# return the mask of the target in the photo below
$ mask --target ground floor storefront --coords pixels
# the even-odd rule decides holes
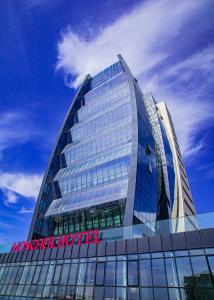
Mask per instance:
[[[0,299],[109,299],[131,299],[135,300],[154,299],[214,299],[214,229],[206,229],[181,233],[114,241],[100,241],[96,243],[76,243],[62,247],[53,247],[31,250],[27,248],[22,251],[14,251],[0,255]]]

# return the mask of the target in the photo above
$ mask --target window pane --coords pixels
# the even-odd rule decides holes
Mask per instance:
[[[75,299],[75,286],[67,286],[66,293],[67,298],[70,299]]]
[[[131,300],[137,300],[141,299],[139,297],[139,288],[137,288],[131,287],[133,288],[128,288],[128,292],[127,290],[128,295],[128,299]]]
[[[181,286],[190,287],[190,288],[194,286],[194,283],[193,276],[190,264],[189,258],[187,257],[182,257],[180,258],[176,258],[176,262],[178,275],[179,285]]]
[[[168,298],[168,293],[166,288],[154,288],[154,299],[157,300],[167,300]]]
[[[37,266],[34,274],[33,282],[31,283],[36,284],[38,283],[39,275],[41,270],[41,266]]]
[[[46,285],[51,284],[54,272],[55,265],[54,264],[50,264],[49,266],[47,275],[46,280]]]
[[[86,286],[85,289],[85,298],[83,299],[88,300],[92,300],[93,298],[93,287],[91,286]]]
[[[119,286],[126,286],[127,282],[126,277],[127,279],[126,270],[126,261],[119,261],[118,260],[117,265],[116,274],[117,272],[116,281],[116,285]]]
[[[138,262],[136,261],[128,261],[128,285],[138,285]]]
[[[107,262],[106,265],[106,269],[105,284],[107,286],[114,286],[115,284],[115,274],[116,266],[116,262]]]
[[[86,272],[86,268],[87,264],[85,263],[80,263],[79,266],[79,268],[77,280],[77,285],[84,285],[85,281]]]
[[[168,289],[169,293],[169,299],[172,300],[180,300],[181,299],[180,296],[179,289],[177,288],[170,288]]]
[[[104,270],[105,264],[103,263],[97,263],[96,276],[96,285],[103,285],[104,277]]]
[[[61,278],[60,280],[60,284],[65,285],[67,284],[68,276],[69,272],[70,264],[64,264],[62,270]]]
[[[71,267],[69,274],[68,283],[70,285],[75,285],[77,272],[78,264],[72,264]]]
[[[29,269],[29,271],[26,282],[27,284],[31,284],[32,279],[35,271],[36,266],[31,266]]]
[[[152,282],[151,267],[151,261],[149,260],[141,260],[140,263],[140,268],[139,272],[140,276],[140,285],[143,286],[152,286]]]
[[[114,287],[105,287],[105,291],[104,298],[106,300],[114,300],[115,299],[114,296]]]
[[[96,263],[95,263],[91,262],[93,263],[88,263],[87,269],[86,280],[86,285],[92,285],[94,284],[95,274]]]
[[[29,270],[29,266],[25,266],[21,277],[20,284],[25,284],[27,277],[28,272]]]
[[[76,295],[75,300],[83,300],[84,292],[84,287],[82,286],[77,286],[76,289]]]
[[[166,286],[166,281],[165,270],[164,263],[163,259],[153,259],[152,262],[152,267],[153,281],[153,285],[156,286]]]
[[[94,290],[94,300],[102,300],[104,295],[104,288],[102,287],[95,287]]]
[[[126,300],[127,299],[126,296],[126,288],[121,287],[117,287],[116,290],[116,300]]]
[[[19,283],[21,277],[24,267],[19,267],[16,277],[14,283]]]
[[[62,265],[56,265],[54,276],[53,280],[53,284],[58,284],[59,282],[60,275],[62,267]]]
[[[39,284],[44,284],[46,278],[48,267],[48,265],[43,265],[43,266],[40,273],[39,279],[38,283],[39,281]]]
[[[174,258],[169,258],[165,259],[166,268],[166,272],[167,278],[168,286],[178,286],[177,274],[176,269]]]
[[[194,256],[196,257],[191,257],[191,260],[194,274],[196,279],[196,283],[198,287],[212,287],[212,283],[211,278],[206,260],[207,259],[203,256]]]
[[[146,300],[153,300],[153,289],[151,288],[142,288],[140,289],[141,299]]]

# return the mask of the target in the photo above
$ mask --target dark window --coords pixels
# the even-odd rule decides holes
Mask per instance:
[[[134,286],[138,285],[138,262],[136,261],[128,261],[128,285],[130,286]]]
[[[194,286],[193,274],[192,273],[190,262],[188,257],[179,257],[181,258],[176,258],[177,269],[178,275],[179,285],[181,286],[190,287],[190,288]]]
[[[207,259],[203,256],[194,256],[196,257],[191,257],[191,260],[194,274],[196,279],[196,283],[198,287],[212,287],[212,283],[211,278],[206,260]]]

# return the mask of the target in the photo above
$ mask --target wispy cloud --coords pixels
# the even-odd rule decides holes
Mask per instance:
[[[27,209],[24,207],[23,206],[19,212],[21,214],[32,213],[33,211],[33,209]]]
[[[7,196],[9,192],[10,200],[15,200],[12,195],[15,193],[19,195],[24,197],[36,199],[38,195],[39,189],[41,184],[42,176],[37,174],[33,174],[13,173],[0,173],[0,189],[2,189],[6,194]]]
[[[5,204],[8,205],[17,203],[18,199],[17,195],[13,192],[9,190],[5,190]]]
[[[25,113],[10,111],[6,111],[1,113],[0,114],[0,159],[3,152],[5,150],[9,148],[13,147],[17,145],[23,144],[33,139],[38,133],[32,125],[28,117],[29,113],[23,114]]]
[[[211,0],[199,1],[195,0],[185,1],[147,1],[121,17],[108,27],[99,29],[98,34],[88,41],[87,31],[78,35],[73,28],[69,27],[62,31],[58,45],[58,59],[56,69],[64,71],[65,81],[68,86],[76,88],[88,73],[93,75],[114,62],[119,52],[124,56],[134,75],[138,77],[144,91],[153,91],[155,96],[163,98],[167,103],[172,113],[181,146],[182,152],[187,156],[196,154],[206,146],[206,141],[204,137],[198,140],[198,133],[207,126],[207,123],[213,115],[213,106],[209,97],[204,98],[207,89],[213,86],[214,70],[214,46],[205,43],[195,47],[203,37],[207,29],[208,20],[205,15],[212,6]]]

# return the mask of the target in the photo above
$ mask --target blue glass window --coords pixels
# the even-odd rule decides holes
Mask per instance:
[[[138,261],[128,261],[128,285],[130,286],[134,286],[138,285]]]
[[[196,257],[191,257],[191,261],[194,275],[196,280],[196,283],[198,287],[212,287],[212,281],[210,276],[208,267],[205,256],[194,256]]]
[[[105,263],[97,263],[96,276],[96,285],[103,285],[104,279],[104,273],[105,267]]]
[[[152,286],[152,282],[151,265],[151,261],[146,259],[147,260],[142,260],[141,259],[139,268],[140,280],[140,285],[143,286]]]
[[[153,285],[156,286],[166,286],[166,276],[165,271],[164,260],[162,259],[153,259],[152,262],[152,267],[153,281]]]

